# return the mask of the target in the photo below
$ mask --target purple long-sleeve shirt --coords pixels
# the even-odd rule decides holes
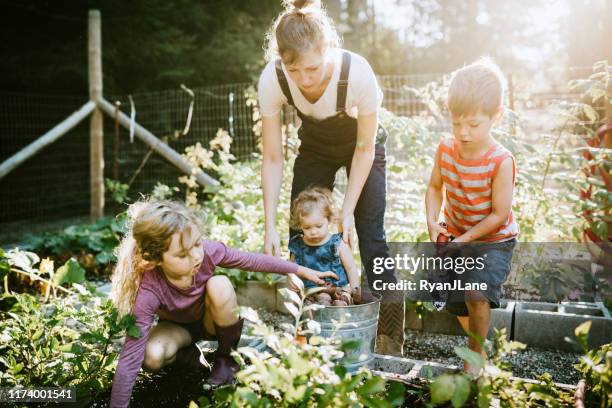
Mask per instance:
[[[244,252],[232,249],[218,241],[205,241],[203,245],[204,259],[195,276],[195,282],[191,287],[183,289],[177,287],[168,281],[160,268],[148,270],[144,273],[135,301],[133,312],[141,335],[137,338],[127,336],[120,356],[114,378],[111,396],[111,407],[128,407],[135,380],[144,360],[145,347],[155,314],[164,319],[184,323],[191,323],[204,318],[204,295],[206,282],[212,276],[216,266],[263,272],[270,272],[284,274],[297,272],[298,265],[271,256]]]

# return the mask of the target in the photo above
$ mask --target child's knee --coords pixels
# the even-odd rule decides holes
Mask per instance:
[[[236,295],[230,280],[226,276],[218,275],[210,278],[206,285],[206,297],[210,305],[218,307],[230,303],[235,303],[236,299]]]
[[[149,371],[155,372],[160,370],[164,366],[166,350],[164,345],[160,342],[155,341],[147,344],[145,348],[145,355],[143,363],[144,368]]]

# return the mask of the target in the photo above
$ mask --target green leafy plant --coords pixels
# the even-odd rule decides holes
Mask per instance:
[[[57,233],[45,233],[38,235],[27,234],[24,238],[23,249],[35,252],[43,257],[50,257],[57,263],[64,263],[74,257],[82,267],[89,273],[96,275],[105,275],[109,274],[116,260],[113,252],[125,230],[126,213],[124,213],[114,218],[103,218],[92,224],[84,225],[72,225]]]
[[[580,142],[573,153],[578,156],[581,171],[573,179],[575,183],[583,193],[575,207],[576,214],[583,219],[582,228],[575,231],[577,237],[582,238],[582,231],[590,231],[598,240],[610,242],[610,237],[612,233],[609,229],[612,224],[612,195],[609,184],[612,179],[612,150],[601,145],[595,133],[604,118],[606,105],[612,104],[612,68],[607,61],[601,61],[594,64],[592,74],[586,79],[571,81],[569,85],[572,90],[582,92],[580,103],[569,104],[567,108],[568,125]]]
[[[62,285],[80,284],[85,282],[85,270],[72,258],[56,270],[54,270],[54,262],[48,258],[41,260],[37,254],[16,248],[7,252],[0,251],[0,269],[4,283],[4,293],[9,294],[11,289],[19,291],[27,291],[31,288],[39,290],[33,290],[45,295],[46,300],[52,291],[55,295],[59,289],[64,293],[71,293],[71,290],[65,288]],[[14,278],[9,280],[10,276]]]
[[[612,403],[612,343],[605,344],[595,349],[589,349],[588,342],[588,336],[592,323],[591,321],[587,321],[579,325],[575,330],[575,335],[584,351],[585,355],[581,357],[579,362],[575,367],[581,374],[582,380],[585,390],[584,406],[591,407],[609,407]]]
[[[108,179],[108,177],[105,181],[105,190],[109,193],[111,198],[114,203],[118,204],[122,204],[128,201],[128,195],[129,185],[116,180]]]
[[[91,396],[110,388],[118,353],[118,342],[125,331],[134,336],[139,335],[134,317],[129,315],[120,319],[116,310],[111,306],[110,301],[94,296],[84,286],[79,286],[79,294],[51,299],[49,303],[43,304],[34,296],[27,294],[2,295],[0,302],[0,387],[66,387],[71,386],[76,387],[78,397]]]
[[[455,408],[466,405],[486,408],[494,404],[503,407],[560,407],[569,405],[572,399],[570,394],[557,388],[554,384],[551,376],[547,373],[538,377],[537,382],[533,383],[511,378],[510,367],[506,360],[506,356],[524,348],[524,344],[506,339],[506,331],[502,330],[495,330],[493,342],[484,346],[488,353],[490,359],[486,360],[479,354],[465,347],[455,347],[456,354],[476,368],[481,369],[481,374],[473,379],[467,373],[443,374],[435,378],[430,386],[431,398],[431,403],[438,404],[450,403]]]

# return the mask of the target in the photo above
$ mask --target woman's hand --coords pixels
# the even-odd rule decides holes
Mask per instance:
[[[338,229],[339,233],[342,233],[343,237],[343,241],[353,250],[354,246],[353,235],[354,226],[353,221],[353,214],[347,214],[349,215],[344,215],[341,219],[338,224]]]
[[[264,253],[268,255],[281,256],[281,252],[280,239],[276,229],[272,227],[273,228],[266,229],[264,240]]]

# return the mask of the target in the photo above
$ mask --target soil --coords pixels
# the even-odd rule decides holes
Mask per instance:
[[[203,389],[210,372],[206,370],[196,371],[170,366],[157,373],[144,375],[140,373],[132,394],[130,405],[131,408],[145,408],[154,407],[158,408],[171,407],[187,407],[191,401],[196,401],[202,396],[210,397],[211,392]],[[110,402],[110,389],[109,391],[97,397],[91,406],[97,408],[108,407]]]

